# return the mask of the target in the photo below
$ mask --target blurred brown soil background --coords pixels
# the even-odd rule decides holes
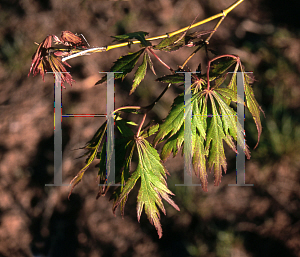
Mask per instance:
[[[166,205],[167,215],[162,217],[163,237],[159,240],[155,230],[143,213],[140,224],[136,221],[136,189],[129,196],[123,220],[118,210],[116,217],[112,214],[112,204],[109,199],[111,192],[97,200],[97,169],[92,165],[68,201],[69,187],[44,187],[53,182],[53,77],[48,73],[43,83],[41,76],[27,77],[31,62],[31,58],[37,47],[33,42],[40,42],[49,34],[60,35],[61,31],[66,30],[83,34],[92,47],[112,44],[111,36],[137,31],[145,31],[154,36],[170,32],[189,25],[198,14],[197,21],[218,13],[232,4],[233,0],[214,0],[210,1],[190,0],[121,1],[63,0],[1,0],[0,6],[0,256],[95,257],[147,257],[179,257],[194,256],[217,257],[257,257],[276,256],[293,257],[300,256],[300,186],[300,83],[300,46],[299,1],[259,0],[246,0],[228,15],[210,42],[210,47],[220,54],[238,54],[248,71],[253,71],[257,81],[253,85],[256,97],[265,112],[266,117],[261,116],[263,128],[261,140],[257,149],[253,150],[257,139],[256,129],[250,114],[246,113],[246,128],[247,141],[252,151],[252,159],[246,162],[246,182],[255,187],[229,187],[235,180],[235,154],[227,150],[228,170],[219,187],[213,187],[213,174],[209,174],[209,191],[205,194],[200,187],[174,187],[183,180],[183,158],[179,156],[166,162],[166,166],[171,175],[168,179],[168,185],[175,194],[174,201],[180,206],[180,213]],[[107,71],[118,57],[140,48],[137,45],[69,60],[71,74],[76,81],[72,88],[63,89],[63,113],[105,113],[106,84],[94,86],[101,76],[98,71]],[[84,146],[102,123],[103,118],[63,118],[63,182],[68,183],[84,165],[85,158],[77,159],[84,152],[74,149]],[[154,82],[155,76],[148,71],[146,79],[132,96],[128,96],[132,81],[132,74],[121,83],[116,82],[116,107],[133,104],[145,106],[151,103],[163,90],[164,85]],[[157,120],[165,118],[175,96],[181,91],[173,86],[156,106],[149,118]],[[192,49],[183,49],[171,54],[158,54],[161,58],[175,69],[185,60]],[[203,54],[197,54],[187,66],[194,71],[200,62],[205,66]],[[167,70],[154,60],[157,75],[169,74]],[[212,29],[216,20],[203,26],[201,30]]]

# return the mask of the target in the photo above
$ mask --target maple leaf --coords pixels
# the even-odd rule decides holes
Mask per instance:
[[[238,99],[234,91],[230,89],[217,87],[210,90],[206,90],[198,91],[192,88],[191,108],[193,113],[191,126],[192,132],[192,143],[191,145],[193,157],[193,166],[196,176],[200,178],[203,190],[207,191],[206,157],[207,159],[207,169],[214,170],[215,178],[215,186],[220,184],[223,169],[225,173],[227,169],[226,157],[224,152],[223,140],[236,152],[235,144],[233,140],[237,141],[238,136],[240,144],[244,141],[244,137],[242,127],[237,121],[236,112],[225,102],[226,97],[232,101],[242,101]],[[184,94],[181,94],[175,99],[171,109],[165,121],[161,124],[154,140],[154,145],[167,139],[162,149],[161,156],[163,161],[167,159],[172,152],[175,157],[184,142],[184,113],[188,111],[184,104]],[[246,144],[246,147],[242,146],[248,158],[250,158],[250,153]]]
[[[105,140],[107,132],[107,120],[101,126],[94,135],[93,137],[85,146],[79,149],[85,149],[88,151],[82,157],[88,155],[86,160],[86,164],[71,181],[70,184],[74,184],[73,185],[70,191],[69,198],[73,190],[77,184],[81,181],[84,174],[94,160],[97,158],[100,160],[96,167],[99,167],[98,177],[99,175],[100,184],[104,184],[107,178],[106,169],[106,140]],[[116,116],[115,120],[117,128],[121,133],[123,137],[116,139],[115,144],[116,156],[122,160],[126,160],[126,152],[130,143],[133,139],[133,134],[132,130],[127,125],[132,125],[137,126],[134,122],[127,121],[118,116]],[[125,162],[116,162],[116,181],[120,181],[120,175],[125,164]]]
[[[254,150],[258,145],[260,138],[262,130],[262,128],[260,116],[260,112],[264,113],[262,109],[255,98],[253,90],[251,86],[254,80],[253,76],[250,76],[247,72],[246,74],[244,68],[240,62],[239,61],[236,65],[235,70],[229,83],[227,87],[229,89],[233,90],[235,94],[236,97],[237,93],[237,73],[236,73],[239,67],[240,66],[242,73],[243,71],[244,77],[244,89],[245,97],[246,99],[245,104],[252,116],[256,125],[258,133],[258,140],[256,146],[255,145]],[[240,99],[239,98],[240,103],[244,103],[244,101]],[[228,98],[227,103],[231,102]]]
[[[97,131],[93,137],[86,145],[83,149],[87,149],[89,151],[84,155],[89,155],[89,156],[86,161],[86,165],[81,169],[75,177],[71,180],[70,185],[73,184],[68,197],[69,199],[71,195],[73,190],[77,184],[81,181],[83,176],[85,172],[91,164],[94,159],[96,158],[98,150],[103,139],[107,128],[107,122],[104,122],[103,124]]]
[[[145,50],[145,48],[133,53],[128,53],[130,54],[121,57],[116,61],[115,61],[113,66],[111,67],[110,72],[121,72],[114,75],[115,80],[120,78],[123,79],[125,78],[127,74],[131,72],[135,66],[138,60],[141,55]],[[106,75],[102,77],[102,79],[97,82],[96,83],[95,85],[101,84],[107,80],[107,76]]]
[[[180,73],[174,73],[176,74],[166,75],[164,76],[156,79],[156,81],[162,82],[165,83],[170,83],[175,84],[180,83],[184,83],[185,79],[184,74]]]
[[[255,145],[254,150],[258,145],[260,138],[262,130],[262,127],[260,117],[260,112],[264,113],[262,109],[257,102],[257,101],[255,98],[253,90],[250,84],[251,84],[253,80],[250,77],[247,73],[244,73],[244,86],[246,101],[246,106],[251,114],[253,118],[257,128],[258,134],[258,138],[256,146]]]
[[[174,202],[169,195],[175,195],[167,188],[166,177],[166,173],[165,169],[161,163],[161,161],[157,152],[145,138],[139,138],[135,141],[139,159],[137,168],[131,175],[121,193],[114,203],[113,209],[114,213],[118,206],[128,195],[135,185],[138,179],[141,179],[141,184],[137,199],[137,217],[139,222],[143,208],[145,208],[145,212],[151,224],[153,224],[156,228],[160,239],[162,235],[162,230],[160,222],[160,214],[157,205],[163,213],[166,214],[164,206],[162,202],[162,198],[172,205],[176,210],[180,211],[179,207]]]
[[[210,125],[208,128],[207,135],[205,150],[207,151],[208,155],[208,170],[214,170],[215,178],[215,186],[219,185],[221,181],[222,173],[222,168],[226,174],[227,166],[226,159],[223,144],[223,139],[235,152],[236,149],[230,133],[234,134],[234,131],[236,127],[236,120],[234,116],[235,115],[233,110],[230,110],[230,107],[226,105],[227,107],[220,105],[223,101],[220,97],[215,91],[212,90],[206,93],[209,97],[212,109],[212,115]],[[219,103],[220,109],[220,113],[218,112],[215,100]]]
[[[35,76],[40,73],[44,81],[44,76],[47,71],[58,72],[62,75],[61,76],[62,82],[66,82],[72,86],[72,82],[74,82],[71,75],[66,71],[65,65],[70,67],[70,65],[66,62],[62,62],[61,59],[57,53],[50,52],[51,47],[53,38],[55,41],[60,40],[54,35],[48,35],[39,45],[36,51],[32,57],[32,62],[30,70],[28,74],[28,77],[32,71],[34,77]],[[65,88],[63,84],[61,85]]]
[[[146,74],[147,66],[147,57],[148,53],[146,52],[145,52],[142,63],[138,68],[135,73],[132,88],[129,94],[131,95],[144,78]]]
[[[128,179],[129,175],[130,165],[134,148],[134,142],[133,138],[134,134],[132,130],[127,126],[130,125],[138,126],[134,123],[126,120],[120,118],[122,117],[117,117],[116,126],[122,135],[123,136],[115,139],[115,155],[117,160],[119,160],[115,162],[115,181],[123,185],[118,189],[122,191],[123,186]],[[99,180],[99,184],[105,184],[107,181],[107,172],[106,174],[107,168],[106,163],[107,155],[106,144],[105,140],[100,151],[98,154],[98,157],[100,160],[98,165],[95,166],[99,168],[98,172]],[[102,195],[105,189],[108,190],[110,186],[109,182],[107,186],[102,186],[102,193],[100,188],[97,198]],[[121,212],[124,213],[124,210],[121,204]],[[126,200],[125,198],[122,205],[125,205]],[[117,196],[116,192],[114,192],[113,197]]]
[[[60,43],[62,43],[67,46],[75,46],[85,48],[87,48],[86,45],[88,43],[83,41],[82,36],[79,36],[69,31],[62,31],[61,35],[61,39]]]
[[[192,143],[193,165],[196,176],[200,178],[204,192],[207,191],[206,156],[204,148],[204,141],[206,137],[206,129],[207,125],[206,122],[207,116],[206,114],[207,110],[203,100],[203,93],[199,92],[192,95],[191,101],[191,105],[193,115],[191,120],[192,130]],[[184,142],[184,113],[189,111],[185,108],[184,101],[184,94],[181,94],[175,99],[170,112],[165,121],[161,124],[154,140],[154,144],[164,141],[165,137],[167,139],[161,151],[161,157],[164,162],[172,152],[174,158]],[[185,154],[183,150],[181,154]]]

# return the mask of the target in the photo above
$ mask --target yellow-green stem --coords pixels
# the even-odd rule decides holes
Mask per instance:
[[[230,11],[231,11],[241,3],[245,0],[238,0],[233,4],[229,7],[218,14],[212,16],[199,22],[176,31],[162,35],[146,39],[147,41],[151,41],[168,37],[176,35],[185,31],[199,26],[216,19],[221,17],[225,18]],[[78,52],[69,56],[62,58],[62,61],[66,61],[73,58],[90,53],[94,53],[106,51],[117,48],[125,46],[127,46],[130,44],[137,44],[141,43],[140,41],[136,40],[134,41],[128,42],[112,45],[105,47],[101,47],[89,49],[85,50],[81,52]],[[221,18],[221,20],[218,24],[223,20]]]

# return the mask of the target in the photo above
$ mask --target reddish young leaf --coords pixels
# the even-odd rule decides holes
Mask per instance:
[[[63,83],[66,82],[72,86],[72,82],[74,82],[71,75],[66,71],[65,65],[70,66],[67,62],[62,62],[60,57],[58,56],[63,55],[62,51],[54,52],[50,52],[52,44],[52,39],[57,42],[57,36],[53,35],[48,35],[39,45],[39,46],[32,58],[32,62],[30,70],[28,74],[28,77],[32,71],[33,76],[35,76],[40,73],[44,81],[44,76],[46,72],[50,71],[55,72],[59,72],[61,73],[62,83],[63,81],[62,85],[65,89]]]

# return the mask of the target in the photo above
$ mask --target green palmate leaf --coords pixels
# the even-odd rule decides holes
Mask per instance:
[[[172,152],[174,157],[176,156],[184,141],[184,126],[181,126],[181,127],[174,135],[169,138],[168,139],[164,145],[161,152],[161,157],[162,161],[164,161],[169,157]]]
[[[192,149],[194,148],[194,145],[196,141],[196,130],[197,128],[197,133],[201,133],[200,134],[204,140],[206,136],[206,116],[205,111],[204,109],[201,113],[200,110],[202,107],[202,100],[204,99],[199,98],[199,94],[195,96],[192,102],[193,109],[192,112],[193,114],[191,122],[192,128],[192,140],[193,144]],[[162,160],[164,161],[168,158],[171,153],[173,153],[173,157],[175,157],[182,145],[184,141],[184,127],[185,129],[184,121],[184,117],[179,130],[174,134],[168,138],[162,149],[161,156]],[[165,126],[161,126],[160,130],[161,129],[164,129]],[[169,116],[168,116],[166,121],[167,121]],[[184,108],[183,111],[184,113]]]
[[[194,146],[193,153],[193,166],[195,174],[200,178],[201,183],[203,190],[203,191],[207,192],[207,181],[206,162],[206,158],[204,146],[204,139],[201,135],[200,137],[200,133],[197,130],[195,140],[193,143],[193,148]]]
[[[236,63],[237,63],[237,59],[231,58],[222,58],[218,60],[218,63],[214,63],[211,68],[209,73],[210,81],[213,81],[218,78],[221,77],[217,82],[216,80],[217,85],[220,86],[224,81],[226,77],[226,74],[223,73],[227,73],[229,68]],[[204,73],[201,77],[206,81],[207,79],[207,75],[205,74]]]
[[[140,177],[141,181],[141,186],[138,194],[137,203],[137,216],[139,221],[144,206],[146,214],[151,223],[156,227],[160,239],[162,235],[162,230],[160,222],[160,215],[157,206],[166,214],[161,197],[179,211],[179,207],[170,199],[169,195],[175,195],[167,188],[165,169],[162,165],[157,151],[151,146],[147,140],[143,139],[137,139],[136,143],[139,159],[137,168],[131,175],[118,199],[114,204],[113,210],[115,210],[121,202],[130,192]]]
[[[207,132],[207,137],[205,151],[209,152],[208,157],[208,167],[210,171],[214,169],[215,179],[215,185],[219,185],[221,181],[222,173],[222,167],[225,173],[226,173],[227,166],[226,161],[223,145],[223,141],[226,137],[223,130],[222,122],[217,109],[213,96],[209,94],[210,101],[212,106],[212,115],[210,125]]]
[[[222,74],[228,70],[231,66],[237,62],[237,59],[231,58],[223,58],[218,60],[218,63],[213,64],[211,68],[211,73],[209,74],[214,74],[218,75]]]
[[[118,129],[124,138],[125,137],[133,137],[134,135],[133,131],[127,126],[130,125],[137,126],[137,124],[131,121],[129,121],[122,119],[118,119],[120,120],[116,120],[116,124]]]
[[[248,159],[250,159],[250,152],[246,143],[244,148],[244,130],[239,122],[237,122],[237,115],[235,111],[230,107],[227,104],[224,98],[225,98],[223,93],[228,91],[224,88],[220,89],[216,89],[214,93],[215,98],[217,101],[221,111],[222,115],[223,128],[227,136],[229,135],[233,137],[234,140],[239,142],[241,148],[245,150],[244,151]],[[230,140],[226,143],[235,151],[236,151],[235,145]]]
[[[219,93],[224,99],[228,106],[231,101],[233,102],[237,102],[243,104],[243,102],[241,98],[237,96],[237,92],[234,91],[228,88],[215,88],[214,91]],[[229,103],[225,100],[229,99],[230,100]]]
[[[227,76],[227,73],[224,74],[219,77],[220,78],[215,79],[215,83],[213,87],[214,88],[219,88],[224,82]]]
[[[162,82],[165,83],[170,83],[175,84],[180,83],[184,83],[185,79],[184,74],[176,73],[171,75],[166,75],[162,77],[156,79],[156,81]]]
[[[211,90],[198,92],[192,95],[191,103],[193,116],[192,117],[192,141],[191,145],[193,157],[193,165],[195,174],[199,177],[204,191],[207,191],[206,156],[208,159],[208,167],[210,170],[214,169],[215,177],[215,185],[220,184],[222,173],[222,169],[226,172],[227,167],[223,144],[223,140],[236,152],[235,144],[233,140],[238,141],[248,158],[250,158],[250,153],[247,144],[244,150],[244,136],[242,127],[237,121],[236,112],[226,103],[225,99],[229,99],[230,101],[241,102],[241,99],[238,99],[236,94],[233,90],[226,88],[216,88]],[[184,142],[184,114],[185,110],[184,101],[184,95],[182,94],[175,99],[170,112],[163,124],[161,124],[158,132],[154,140],[154,145],[167,139],[162,149],[161,157],[164,162],[172,152],[175,157]],[[208,109],[212,112],[209,124],[207,126]],[[210,103],[208,108],[208,98]]]
[[[129,174],[129,170],[125,168],[127,164],[128,159],[127,157],[128,153],[133,145],[133,138],[134,134],[132,130],[128,126],[131,122],[122,119],[119,117],[116,121],[116,125],[122,136],[121,138],[115,138],[115,155],[117,160],[119,160],[115,162],[115,169],[116,179],[115,177],[116,182],[122,181],[122,175],[124,181],[124,175],[127,181]],[[107,170],[106,165],[107,152],[106,147],[106,140],[104,140],[101,150],[98,154],[98,157],[100,160],[99,164],[95,167],[99,167],[98,174],[100,182],[98,183],[102,184],[106,183],[107,176],[106,171]],[[108,189],[110,185],[108,183],[107,187]],[[131,156],[129,160],[130,161],[132,156]],[[105,186],[102,187],[105,189]],[[98,195],[98,197],[102,194]]]
[[[174,135],[181,127],[184,121],[184,94],[180,94],[174,101],[171,110],[169,114],[164,122],[160,127],[159,131],[156,136],[154,140],[154,145],[155,145],[166,136],[170,133],[170,137]]]
[[[120,57],[117,61],[113,62],[115,63],[110,70],[110,72],[123,72],[121,73],[116,73],[114,76],[115,79],[119,79],[119,78],[123,79],[125,78],[127,74],[131,72],[135,66],[139,58],[144,51],[146,49],[145,48],[133,53],[128,53],[130,54]],[[104,82],[107,80],[107,76],[105,75],[102,79],[97,82],[96,85]]]
[[[166,119],[160,127],[158,132],[154,140],[154,145],[155,145],[165,138],[166,136],[171,137],[176,134],[183,125],[184,121],[184,113],[189,111],[185,108],[184,98],[184,94],[182,93],[176,98],[175,99],[172,106],[170,111]],[[200,94],[196,94],[192,95],[190,109],[194,105],[199,95]]]
[[[138,68],[135,74],[134,78],[134,82],[132,86],[132,88],[129,94],[131,95],[144,78],[146,74],[147,66],[147,58],[146,54],[148,54],[145,52],[142,63]]]
[[[208,153],[208,167],[210,170],[214,170],[215,178],[215,185],[219,185],[221,181],[222,173],[222,168],[226,174],[227,167],[226,160],[224,152],[223,141],[225,141],[236,153],[236,148],[233,139],[237,140],[237,137],[239,137],[239,141],[243,150],[244,146],[242,144],[244,141],[243,131],[241,126],[237,121],[236,112],[229,106],[227,104],[221,94],[216,91],[211,90],[208,94],[210,100],[212,111],[212,116],[210,124],[207,133],[206,147],[205,148]],[[244,150],[248,158],[250,158],[250,154],[246,145]],[[218,91],[223,92],[222,89]]]
[[[237,92],[237,86],[236,82],[237,83],[236,81],[238,68],[239,68],[239,62],[237,62],[233,73],[230,81],[227,87],[229,89],[234,90],[232,91]]]
[[[255,147],[256,148],[259,142],[260,137],[262,129],[262,127],[260,117],[260,112],[263,112],[261,108],[258,104],[255,98],[253,90],[251,86],[252,81],[253,83],[253,78],[252,78],[246,73],[244,73],[244,88],[246,100],[246,106],[251,114],[253,118],[257,128],[258,134],[258,141]],[[237,72],[239,65],[241,68],[241,72],[245,72],[243,67],[241,64],[237,63],[235,70],[233,74],[230,82],[227,87],[227,88],[232,90],[232,92],[233,90],[236,98],[237,92]],[[232,101],[236,102],[237,100],[240,104],[245,102],[240,98],[236,99],[233,98],[234,95],[232,94]],[[228,105],[230,102],[229,98],[226,102]]]
[[[83,146],[83,149],[87,149],[94,150],[97,145],[101,137],[103,137],[103,133],[105,133],[107,124],[107,122],[104,122],[94,135],[92,139],[90,141],[89,140],[84,148]]]
[[[128,139],[121,142],[119,144],[115,144],[122,150],[115,153],[118,154],[118,160],[121,160],[117,162],[116,163],[116,183],[120,183],[122,185],[116,189],[113,193],[111,197],[114,201],[114,205],[119,198],[129,178],[130,174],[130,168],[131,162],[133,155],[134,149],[135,147],[134,140],[128,140]],[[121,215],[124,216],[124,210],[125,204],[127,200],[127,195],[120,201],[120,205]]]
[[[128,33],[123,35],[113,36],[112,37],[116,39],[113,41],[129,41],[131,39],[136,39],[140,41],[143,46],[151,46],[151,43],[145,39],[145,36],[149,34],[149,33],[141,31],[137,31],[139,32]]]
[[[255,147],[256,148],[259,142],[262,130],[262,127],[260,117],[260,111],[262,111],[263,112],[261,108],[258,104],[254,96],[254,93],[252,88],[250,84],[253,82],[247,73],[244,73],[244,87],[246,100],[246,105],[253,118],[257,128],[258,134],[258,141]],[[241,67],[242,71],[244,72],[243,67]]]
[[[98,149],[99,148],[102,141],[107,128],[107,122],[105,122],[96,133],[94,137],[93,136],[94,141],[91,140],[88,144],[89,145],[94,145],[96,141],[97,142],[96,145],[89,150],[89,154],[90,154],[86,162],[86,164],[72,180],[70,183],[70,184],[74,183],[70,191],[69,196],[69,198],[74,188],[81,180],[84,174],[87,169],[91,164],[94,159],[96,158]]]
[[[156,124],[150,127],[146,130],[142,131],[140,134],[140,136],[146,138],[154,134],[158,131],[159,127],[159,124]]]
[[[204,142],[206,138],[207,120],[207,110],[205,105],[205,101],[202,92],[197,100],[197,104],[194,104],[193,113],[192,125],[194,124],[196,131],[193,132],[194,137],[193,138],[193,166],[196,176],[200,178],[201,184],[204,191],[207,191],[207,184],[206,161],[206,154],[204,146]]]

